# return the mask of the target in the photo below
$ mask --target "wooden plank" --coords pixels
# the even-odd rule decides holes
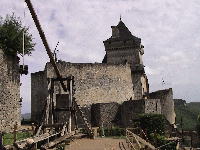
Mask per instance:
[[[67,91],[67,89],[64,83],[61,79],[62,79],[62,77],[58,68],[55,61],[50,48],[45,35],[43,31],[37,16],[34,9],[32,4],[30,0],[25,0],[25,2],[26,2],[29,9],[32,17],[38,30],[40,36],[42,40],[43,44],[50,59],[50,61],[54,69],[58,79],[59,79],[59,80],[64,91]]]
[[[132,132],[128,130],[126,130],[128,134],[131,134],[136,138],[138,142],[142,143],[144,145],[148,146],[150,149],[155,150],[156,148],[151,144],[140,137]]]
[[[133,144],[130,140],[130,139],[126,137],[126,138],[128,142],[134,150],[137,150]]]
[[[27,145],[27,144],[31,144],[29,143],[28,142],[30,141],[35,144],[41,141],[43,141],[49,139],[51,137],[60,135],[60,133],[50,134],[51,133],[46,133],[39,136],[36,136],[32,138],[28,138],[20,141],[15,142],[14,145],[16,147],[20,149],[24,149]]]
[[[61,143],[67,139],[72,137],[74,134],[75,133],[71,134],[67,134],[59,138],[58,138],[51,142],[46,144],[43,146],[41,147],[44,149],[52,148],[53,147],[60,143]]]

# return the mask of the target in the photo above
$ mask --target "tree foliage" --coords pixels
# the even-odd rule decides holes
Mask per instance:
[[[3,49],[6,54],[16,55],[17,54],[22,54],[23,52],[23,31],[24,33],[24,53],[29,55],[34,49],[35,44],[33,41],[32,35],[28,32],[29,28],[28,27],[24,27],[21,22],[19,17],[15,17],[14,13],[11,15],[7,15],[5,19],[4,20],[1,16],[0,19],[0,48]]]
[[[169,143],[171,144],[165,146],[159,149],[164,150],[176,150],[176,142],[174,142],[170,143],[170,140],[169,142],[165,136],[165,130],[166,128],[165,123],[166,125],[166,120],[164,116],[159,114],[142,114],[140,115],[139,115],[136,123],[146,134],[148,138],[153,145],[157,147],[158,147]]]
[[[138,121],[139,125],[142,129],[146,131],[147,135],[150,135],[152,133],[156,133],[162,135],[164,135],[165,131],[165,122],[166,124],[165,120],[166,121],[164,116],[159,114],[142,114],[138,116],[140,117],[139,118]]]
[[[196,129],[199,136],[200,136],[200,113],[197,118],[197,122]]]

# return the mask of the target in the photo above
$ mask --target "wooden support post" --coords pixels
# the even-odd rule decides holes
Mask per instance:
[[[4,133],[0,132],[0,149],[4,150],[3,149],[3,134]]]
[[[73,80],[72,75],[69,82],[70,82],[69,86],[70,84],[69,91],[69,108],[71,109],[72,108],[72,104],[73,92],[72,94],[73,87],[72,89],[73,85]],[[69,115],[68,131],[70,134],[72,130],[72,114],[71,110],[70,110]]]
[[[78,130],[78,126],[77,117],[76,109],[74,112],[74,118],[75,126],[75,130]]]
[[[45,124],[49,124],[49,115],[50,111],[49,113],[50,108],[51,94],[51,88],[52,80],[50,79],[48,86],[48,93],[47,102],[47,106],[45,112],[46,110],[45,120]]]
[[[14,125],[14,129],[13,133],[14,137],[14,144],[16,142],[17,138],[17,127],[18,129],[17,121]]]
[[[50,111],[51,109],[50,114],[51,118],[50,116],[51,120],[51,124],[54,124],[54,81],[55,80],[51,79],[51,84],[50,97]]]
[[[35,134],[34,123],[31,124],[32,136]]]
[[[62,77],[58,68],[55,61],[50,48],[47,41],[46,37],[43,31],[37,16],[34,9],[32,4],[31,1],[32,0],[25,0],[26,3],[30,11],[32,17],[38,30],[40,36],[42,40],[43,44],[50,59],[50,61],[54,69],[58,79],[59,79],[59,80],[64,91],[67,91],[67,89],[64,83],[61,79],[62,79]]]

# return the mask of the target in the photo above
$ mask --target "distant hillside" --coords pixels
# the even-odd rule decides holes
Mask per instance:
[[[174,99],[175,108],[176,116],[176,124],[179,124],[178,128],[182,128],[180,127],[181,121],[181,115],[183,119],[183,128],[186,130],[195,130],[197,121],[197,118],[200,113],[200,102],[196,102],[186,103],[186,101],[179,99]]]
[[[31,118],[31,113],[24,113],[26,114],[22,114],[22,119],[26,120],[30,120]]]

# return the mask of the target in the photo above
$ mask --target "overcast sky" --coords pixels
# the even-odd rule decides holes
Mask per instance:
[[[200,50],[200,0],[58,0],[39,0],[32,0],[32,2],[52,50],[55,48],[57,42],[60,41],[59,48],[58,58],[70,62],[101,62],[104,56],[105,52],[103,41],[111,36],[111,26],[118,24],[120,15],[122,16],[122,20],[134,35],[141,38],[144,46],[145,53],[143,57],[145,68],[149,81],[151,91],[172,87],[174,94],[174,98],[180,98],[184,99],[188,102],[193,101],[199,101],[200,93],[200,79],[199,75],[200,71]],[[30,14],[28,9],[24,4],[23,0],[0,0],[0,14],[3,18],[7,14],[15,13],[16,15],[21,17],[25,25],[30,27],[30,31],[33,35],[36,44],[35,49],[31,56],[25,56],[25,64],[28,64],[30,73],[44,69],[45,63],[49,60]],[[31,97],[30,84],[30,74],[21,78],[22,85],[21,88],[21,95],[23,99],[22,113],[30,112],[30,103]],[[22,16],[25,10],[25,18]],[[162,86],[162,80],[166,83]]]

